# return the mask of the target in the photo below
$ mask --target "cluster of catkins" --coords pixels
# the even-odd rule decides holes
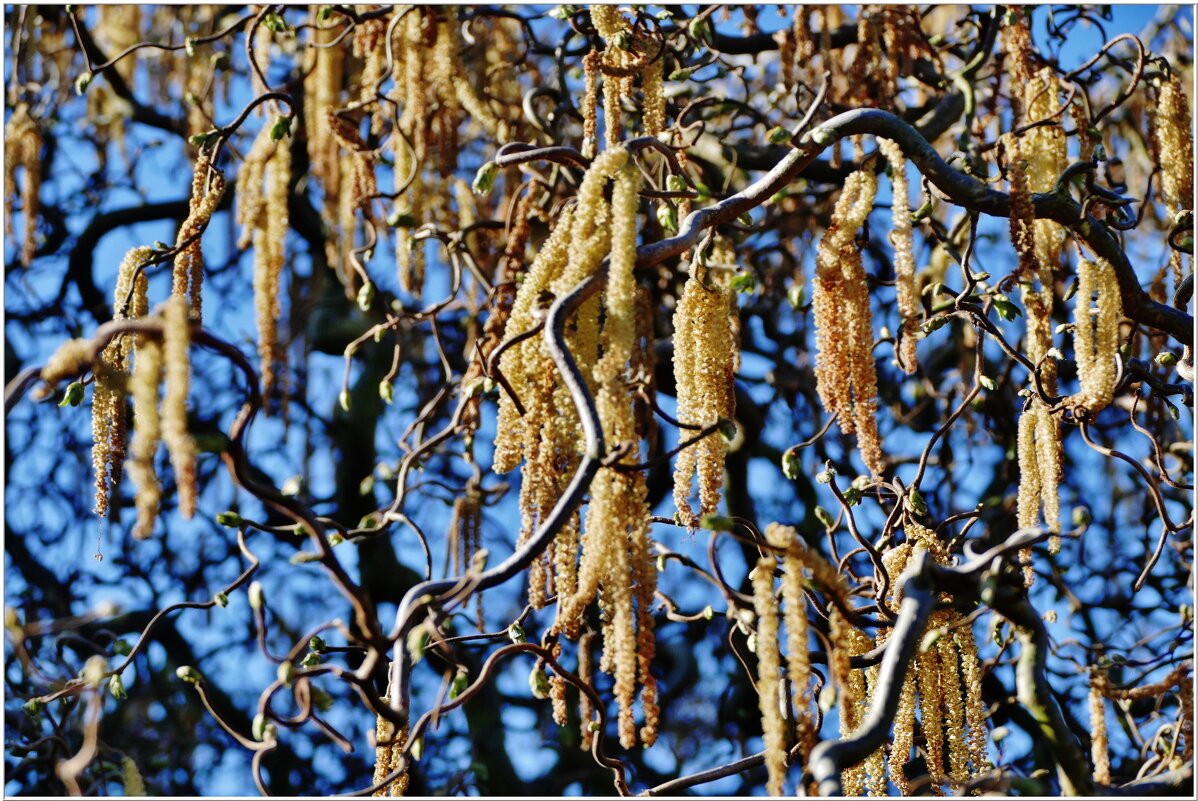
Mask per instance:
[[[5,235],[12,240],[14,234],[12,222],[14,215],[15,201],[19,194],[23,225],[20,253],[22,263],[28,265],[32,261],[37,245],[36,236],[39,211],[39,199],[41,176],[41,155],[43,140],[41,124],[30,115],[28,104],[22,103],[17,105],[5,126],[4,135],[4,197]],[[20,190],[16,187],[18,169],[22,173]]]
[[[1094,667],[1090,669],[1088,702],[1091,730],[1091,756],[1093,764],[1093,778],[1096,784],[1108,787],[1111,783],[1111,770],[1104,700],[1123,703],[1156,698],[1158,703],[1171,691],[1176,690],[1178,699],[1178,716],[1176,722],[1161,731],[1171,731],[1174,745],[1170,752],[1172,759],[1169,769],[1178,769],[1194,758],[1194,720],[1192,662],[1183,662],[1175,667],[1159,681],[1134,687],[1118,687],[1113,684],[1104,668]],[[1151,758],[1145,769],[1152,763]],[[1153,759],[1160,758],[1158,753]]]
[[[782,557],[781,622],[779,618],[779,599],[774,587],[777,559],[774,555],[761,558],[752,572],[754,607],[757,621],[754,641],[758,662],[758,690],[768,775],[767,789],[771,795],[782,795],[788,760],[788,719],[793,720],[799,762],[804,762],[815,742],[816,724],[813,706],[805,585],[809,580],[844,606],[849,594],[839,573],[815,551],[808,548],[793,528],[771,523],[765,531],[766,541]],[[843,617],[833,610],[832,640],[836,655],[853,650],[856,643],[851,632],[861,634],[843,623]],[[841,697],[855,709],[854,697],[849,687],[861,674],[851,675],[845,663],[845,670],[834,672],[834,679],[842,689]],[[783,641],[786,649],[784,663],[780,650]],[[789,685],[790,697],[784,691]],[[847,732],[856,726],[850,723]]]

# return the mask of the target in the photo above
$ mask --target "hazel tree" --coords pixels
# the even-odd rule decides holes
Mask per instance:
[[[1147,21],[1107,6],[27,6],[8,6],[5,153],[7,790],[34,794],[453,794],[1184,795],[1193,787],[1193,229],[1192,16],[1172,8]]]

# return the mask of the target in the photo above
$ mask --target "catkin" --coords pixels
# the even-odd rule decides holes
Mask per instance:
[[[1091,756],[1093,764],[1093,780],[1100,785],[1109,785],[1111,778],[1104,702],[1099,687],[1099,680],[1097,672],[1092,672],[1090,678],[1090,686],[1088,698],[1091,734]]]
[[[1096,414],[1112,402],[1117,376],[1117,353],[1119,345],[1119,322],[1122,316],[1122,301],[1115,270],[1105,259],[1092,262],[1083,259],[1078,262],[1078,285],[1074,321],[1074,348],[1081,393],[1074,400],[1090,415]],[[1090,312],[1091,298],[1097,295],[1097,318]]]
[[[394,725],[380,715],[376,719],[376,754],[374,774],[374,784],[380,784],[398,768],[408,736],[408,729],[406,725],[397,732]],[[408,771],[405,766],[404,771],[387,785],[379,788],[374,793],[374,797],[402,797],[406,791],[410,778]]]
[[[674,373],[677,390],[677,414],[679,422],[701,428],[712,426],[721,420],[731,421],[735,413],[735,364],[739,348],[731,326],[730,308],[736,303],[729,286],[729,275],[735,265],[730,244],[721,243],[712,254],[717,262],[707,267],[705,275],[698,264],[693,266],[674,314]],[[699,522],[689,503],[694,477],[699,476],[700,516],[717,512],[724,479],[724,465],[728,443],[719,432],[709,435],[679,453],[674,474],[674,497],[680,522],[693,529]],[[683,429],[680,437],[694,436],[694,431]]]
[[[285,240],[289,224],[288,202],[291,173],[291,157],[287,139],[277,142],[270,139],[269,126],[264,126],[256,140],[237,179],[237,222],[242,225],[241,247],[252,241],[254,252],[253,286],[263,395],[268,397],[276,382],[277,370],[285,364],[286,350],[278,345],[278,322],[281,312],[279,296],[281,278],[286,257]]]
[[[834,209],[831,222],[818,248],[813,298],[817,351],[815,371],[818,392],[827,412],[838,414],[838,424],[846,434],[856,434],[862,457],[870,472],[879,477],[885,468],[876,418],[878,402],[876,366],[872,355],[873,337],[869,295],[860,250],[854,240],[856,232],[864,223],[872,206],[876,188],[876,177],[870,169],[851,174]]]
[[[782,582],[782,595],[785,607],[783,620],[786,632],[786,669],[791,688],[799,760],[804,763],[814,743],[815,734],[810,686],[811,670],[809,648],[809,627],[806,612],[806,597],[803,587],[803,551],[795,529],[774,523],[768,526],[765,532],[766,539],[774,547],[784,550]]]
[[[190,380],[190,332],[189,307],[182,295],[174,295],[166,302],[163,314],[163,357],[165,365],[165,386],[162,405],[162,438],[169,452],[179,494],[179,510],[185,518],[193,518],[196,506],[195,444],[188,432],[186,407]]]
[[[224,193],[225,180],[222,174],[213,168],[207,156],[201,155],[197,160],[194,170],[188,216],[180,228],[176,240],[177,253],[174,263],[172,293],[189,297],[191,310],[198,319],[202,319],[202,287],[204,263],[202,248],[202,233],[207,226]]]
[[[160,497],[160,488],[154,468],[154,458],[161,436],[159,412],[159,387],[162,371],[162,346],[156,339],[147,338],[138,349],[131,384],[131,390],[134,412],[134,432],[128,464],[129,473],[134,485],[137,520],[133,533],[136,538],[143,539],[150,537],[157,516]]]
[[[14,237],[12,224],[17,188],[17,169],[23,172],[20,189],[21,209],[24,224],[20,250],[22,263],[27,266],[31,263],[36,250],[36,242],[41,176],[41,155],[43,136],[41,125],[29,113],[28,103],[21,103],[16,106],[5,127],[4,135],[5,233],[10,238]]]
[[[1159,156],[1162,171],[1161,190],[1171,217],[1183,210],[1193,210],[1193,148],[1190,104],[1181,81],[1177,74],[1173,72],[1161,85],[1158,95],[1155,118],[1155,132],[1160,152]]]
[[[125,797],[143,797],[148,795],[146,785],[135,761],[130,756],[124,756],[121,761],[121,768],[123,793]]]
[[[905,157],[897,143],[887,139],[878,139],[879,150],[889,163],[892,186],[892,221],[891,243],[894,248],[894,266],[897,303],[902,321],[902,335],[898,357],[899,365],[904,372],[911,374],[917,369],[916,354],[916,345],[920,324],[921,305],[919,292],[915,282],[915,266]]]
[[[762,721],[766,768],[768,776],[767,791],[771,796],[783,796],[787,759],[786,722],[780,708],[781,688],[780,677],[779,626],[773,576],[775,561],[771,556],[758,561],[752,575],[754,607],[757,616],[756,649],[758,660],[758,679],[757,688]]]

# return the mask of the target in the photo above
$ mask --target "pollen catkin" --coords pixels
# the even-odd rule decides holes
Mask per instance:
[[[264,126],[256,140],[237,179],[237,222],[243,225],[240,244],[243,248],[252,239],[254,254],[253,289],[259,342],[258,346],[263,396],[269,396],[276,382],[277,370],[285,365],[286,350],[278,345],[278,321],[281,313],[279,298],[281,278],[285,261],[285,239],[289,224],[288,200],[291,175],[290,151],[287,139],[277,142],[271,140],[268,126]]]
[[[837,690],[840,718],[840,734],[842,739],[850,735],[860,726],[864,716],[866,697],[866,680],[862,672],[851,668],[850,657],[865,653],[869,647],[868,637],[845,620],[839,609],[832,607],[828,619],[832,647],[830,671]],[[843,792],[848,797],[865,795],[866,775],[863,762],[847,767],[842,772]]]
[[[1074,321],[1074,349],[1081,392],[1075,401],[1092,416],[1112,402],[1117,376],[1117,354],[1119,343],[1119,322],[1122,316],[1122,300],[1114,268],[1103,259],[1093,263],[1083,259],[1078,262],[1078,285]],[[1097,319],[1091,313],[1091,298],[1097,295]]]
[[[92,422],[93,444],[92,454],[95,488],[94,512],[101,517],[107,516],[110,493],[118,490],[126,452],[126,391],[136,337],[121,334],[112,340],[104,349],[93,369],[95,379],[93,393]],[[127,252],[119,267],[114,299],[114,319],[133,319],[146,314],[148,278],[141,268],[151,257],[151,248],[137,247]]]
[[[593,686],[592,641],[596,636],[594,632],[588,630],[579,638],[578,651],[578,673],[580,680],[588,686]],[[594,733],[591,727],[594,710],[590,697],[584,692],[580,691],[579,710],[581,724],[580,729],[580,748],[585,751],[591,751]]]
[[[29,113],[28,103],[20,103],[15,108],[4,130],[5,233],[9,238],[13,237],[12,221],[17,190],[17,169],[23,172],[20,191],[21,207],[24,226],[20,250],[22,263],[27,266],[31,263],[35,252],[41,177],[41,154],[43,139],[41,126]]]
[[[137,764],[131,757],[126,756],[121,759],[121,768],[123,793],[125,797],[143,797],[148,795],[145,783]]]
[[[1156,142],[1158,146],[1161,171],[1161,193],[1164,198],[1170,221],[1173,226],[1179,212],[1193,209],[1193,147],[1190,105],[1181,81],[1176,73],[1172,73],[1161,85],[1154,117]],[[1171,249],[1175,285],[1181,281],[1181,254]]]
[[[163,355],[165,366],[165,387],[162,406],[162,437],[170,456],[178,490],[180,514],[189,519],[194,516],[196,505],[195,444],[188,432],[186,407],[190,380],[190,332],[189,307],[183,296],[173,295],[165,304],[163,315],[164,320]]]
[[[1091,735],[1091,756],[1093,764],[1093,780],[1100,785],[1109,785],[1111,778],[1104,702],[1099,687],[1099,681],[1097,672],[1092,672],[1090,677],[1089,704]]]
[[[891,243],[894,248],[894,266],[897,303],[902,321],[902,336],[898,357],[900,368],[910,375],[917,369],[916,354],[917,335],[920,329],[920,296],[915,281],[915,266],[905,157],[897,143],[887,139],[878,139],[879,148],[889,164],[892,184],[892,221]]]
[[[811,670],[809,648],[809,628],[806,610],[806,596],[804,592],[803,561],[804,550],[794,529],[774,523],[766,527],[765,536],[770,545],[783,551],[782,597],[785,605],[783,621],[786,632],[786,669],[791,688],[799,761],[804,764],[814,742],[815,731],[810,686]]]
[[[779,626],[773,576],[776,559],[769,557],[758,560],[752,576],[754,607],[757,616],[756,649],[758,660],[758,681],[757,686],[762,722],[766,766],[768,775],[767,792],[772,796],[783,796],[787,760],[786,721],[780,708],[782,695],[780,679]]]
[[[866,222],[876,191],[876,177],[870,169],[851,174],[834,209],[831,222],[818,248],[813,297],[817,351],[815,372],[818,392],[827,412],[838,414],[838,424],[846,434],[856,434],[862,457],[870,472],[879,477],[885,467],[876,417],[878,402],[876,366],[872,354],[873,336],[869,294],[860,251],[854,240],[856,232]]]
[[[374,784],[380,784],[398,768],[408,736],[408,729],[406,725],[397,732],[394,725],[380,715],[376,719],[376,759],[374,773]],[[374,797],[402,797],[406,791],[410,778],[409,773],[406,769],[388,785],[378,788],[374,793]]]
[[[685,284],[674,315],[674,372],[677,390],[677,413],[679,422],[702,429],[714,425],[721,420],[732,420],[735,413],[735,364],[739,348],[731,328],[730,309],[736,300],[728,285],[735,263],[731,245],[722,241],[713,252],[713,263],[704,267],[696,262]],[[717,432],[684,449],[678,456],[674,477],[674,498],[681,523],[693,529],[698,526],[700,516],[716,513],[724,478],[724,465],[728,444],[721,432]],[[699,479],[700,508],[698,517],[692,510],[689,501],[696,471]],[[684,438],[694,437],[697,431],[684,429],[679,435]]]
[[[158,340],[146,337],[138,349],[133,372],[131,387],[134,415],[134,432],[128,464],[129,475],[134,484],[137,522],[132,534],[139,539],[146,539],[151,535],[158,511],[160,496],[160,488],[154,467],[154,457],[160,440],[159,387],[162,371],[162,347]]]
[[[222,174],[213,168],[207,156],[201,155],[197,160],[194,170],[188,216],[180,228],[176,240],[176,248],[180,248],[174,262],[172,293],[189,297],[191,310],[198,319],[202,319],[202,287],[204,263],[202,248],[202,233],[207,226],[224,193],[225,180]]]

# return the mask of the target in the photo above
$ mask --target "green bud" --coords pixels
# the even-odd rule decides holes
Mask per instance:
[[[782,461],[782,470],[785,477],[791,480],[796,480],[799,476],[801,472],[801,462],[797,453],[793,449],[789,449],[783,454]]]
[[[291,136],[291,126],[292,118],[288,116],[281,116],[276,118],[271,127],[269,135],[271,140],[277,142],[281,140],[286,136]]]
[[[538,700],[543,700],[548,697],[550,689],[549,681],[546,673],[542,666],[538,664],[534,667],[529,676],[529,684],[533,697]]]
[[[742,225],[747,226],[751,226],[753,223],[750,213],[747,211],[738,216],[738,222]]]
[[[928,509],[925,501],[917,489],[912,488],[904,501],[905,508],[910,511],[920,515],[927,515]]]
[[[417,737],[411,741],[410,753],[414,761],[418,761],[421,759],[423,752],[423,737]]]
[[[693,18],[688,25],[688,32],[691,38],[700,43],[707,43],[710,39],[711,29],[709,24],[705,18]]]
[[[1177,362],[1177,357],[1172,353],[1167,351],[1163,351],[1154,357],[1154,361],[1159,365],[1163,367],[1169,367],[1175,365]]]
[[[410,660],[413,665],[419,663],[423,658],[428,644],[430,640],[429,634],[425,628],[422,626],[409,631],[406,642]]]
[[[690,68],[679,68],[670,73],[669,80],[676,81],[683,81],[688,80],[692,77],[694,70]]]
[[[819,472],[816,477],[817,482],[825,485],[830,483],[837,472],[829,465],[826,465],[824,470]]]
[[[755,274],[745,271],[739,271],[731,277],[729,285],[732,290],[740,294],[749,294],[755,291],[757,284]]]
[[[814,513],[818,521],[826,528],[832,528],[835,524],[835,519],[832,514],[821,506],[816,506],[814,509]]]
[[[109,679],[108,688],[110,693],[116,700],[124,700],[128,697],[120,673],[114,675]]]
[[[508,629],[508,635],[511,642],[518,644],[527,642],[525,631],[519,624],[513,623]]]
[[[23,710],[28,716],[33,717],[37,716],[43,710],[43,704],[39,699],[34,698],[27,701],[23,704]]]
[[[226,608],[229,602],[227,594],[224,592],[218,592],[214,594],[213,599],[216,605],[222,608]]]
[[[277,33],[286,31],[288,28],[286,21],[281,14],[271,13],[264,16],[262,21],[262,25],[271,31]]]
[[[717,531],[732,531],[735,526],[735,521],[730,517],[713,514],[705,515],[700,518],[700,527],[706,530]]]
[[[330,546],[336,546],[344,542],[344,537],[339,533],[334,533],[329,536],[329,542]]]
[[[375,296],[375,289],[372,282],[368,281],[362,285],[357,294],[357,306],[364,312],[368,312]]]
[[[467,689],[469,682],[469,676],[467,671],[463,669],[459,669],[456,673],[451,684],[448,697],[452,700],[458,697]]]
[[[725,418],[719,418],[718,421],[719,432],[726,442],[732,443],[736,438],[738,429],[736,421]]]
[[[88,88],[94,77],[93,73],[89,72],[83,72],[76,80],[74,86],[77,95],[82,96]]]
[[[1073,298],[1076,294],[1078,290],[1078,279],[1075,277],[1067,287],[1063,295],[1063,300],[1067,301]]]
[[[197,684],[203,680],[202,674],[195,667],[185,665],[176,669],[176,677],[185,682],[193,684]]]
[[[790,130],[782,126],[777,126],[767,131],[767,140],[772,144],[783,144],[789,142],[792,138],[792,134]]]
[[[811,140],[820,147],[826,147],[832,144],[836,141],[835,133],[830,129],[823,127],[819,127],[812,130],[810,134]]]
[[[250,584],[247,594],[251,609],[256,610],[263,609],[265,601],[264,590],[260,582],[255,581]]]
[[[319,653],[324,651],[326,647],[325,641],[319,635],[315,635],[309,640],[308,647],[311,652]]]
[[[339,404],[342,410],[346,412],[350,411],[350,397],[348,389],[342,389],[339,395]]]
[[[98,655],[94,655],[87,660],[82,671],[82,677],[85,683],[94,688],[98,688],[108,670],[107,660],[102,656]]]
[[[331,696],[321,688],[314,685],[310,685],[310,693],[312,705],[318,711],[322,713],[328,712],[333,706],[333,700]]]
[[[190,58],[195,56],[195,40],[191,37],[186,37],[184,43],[185,54]]]
[[[61,408],[66,406],[77,407],[81,404],[85,393],[84,385],[80,382],[76,381],[69,384],[65,390],[63,400],[57,405]]]
[[[412,227],[416,225],[417,221],[414,215],[410,213],[403,213],[396,211],[387,218],[387,224],[391,227]]]
[[[667,177],[666,185],[669,192],[681,192],[686,191],[687,187],[685,180],[682,175],[672,174]]]
[[[312,551],[301,550],[290,556],[289,563],[297,566],[318,561],[322,558],[320,554]]]
[[[216,522],[223,527],[236,528],[242,524],[243,520],[237,512],[231,510],[219,513],[216,515]]]
[[[993,378],[982,374],[979,378],[979,383],[988,390],[993,391],[997,390],[997,384]]]
[[[851,507],[859,505],[862,499],[862,492],[854,487],[849,487],[842,493],[846,504]]]
[[[701,615],[704,619],[709,621],[713,619],[714,615],[714,608],[710,605],[706,605],[702,611]]]
[[[251,729],[253,737],[256,741],[265,741],[266,737],[268,724],[267,719],[264,714],[258,712],[253,719]]]
[[[611,44],[618,49],[627,51],[631,48],[632,42],[631,34],[626,31],[622,30],[615,33],[610,40]]]
[[[800,284],[792,284],[788,291],[787,298],[789,303],[793,309],[798,310],[804,305],[805,299],[805,287]]]
[[[277,673],[277,680],[283,685],[288,687],[292,684],[294,677],[294,665],[289,661],[285,661],[278,666]]]
[[[472,188],[475,193],[484,196],[490,193],[493,187],[498,170],[498,166],[492,161],[487,161],[478,170],[472,184]]]
[[[319,10],[317,14],[317,22],[324,22],[331,18],[334,9],[328,5],[324,5]]]
[[[668,202],[664,201],[657,205],[656,215],[658,222],[664,231],[671,234],[678,232],[678,220],[676,208]]]

